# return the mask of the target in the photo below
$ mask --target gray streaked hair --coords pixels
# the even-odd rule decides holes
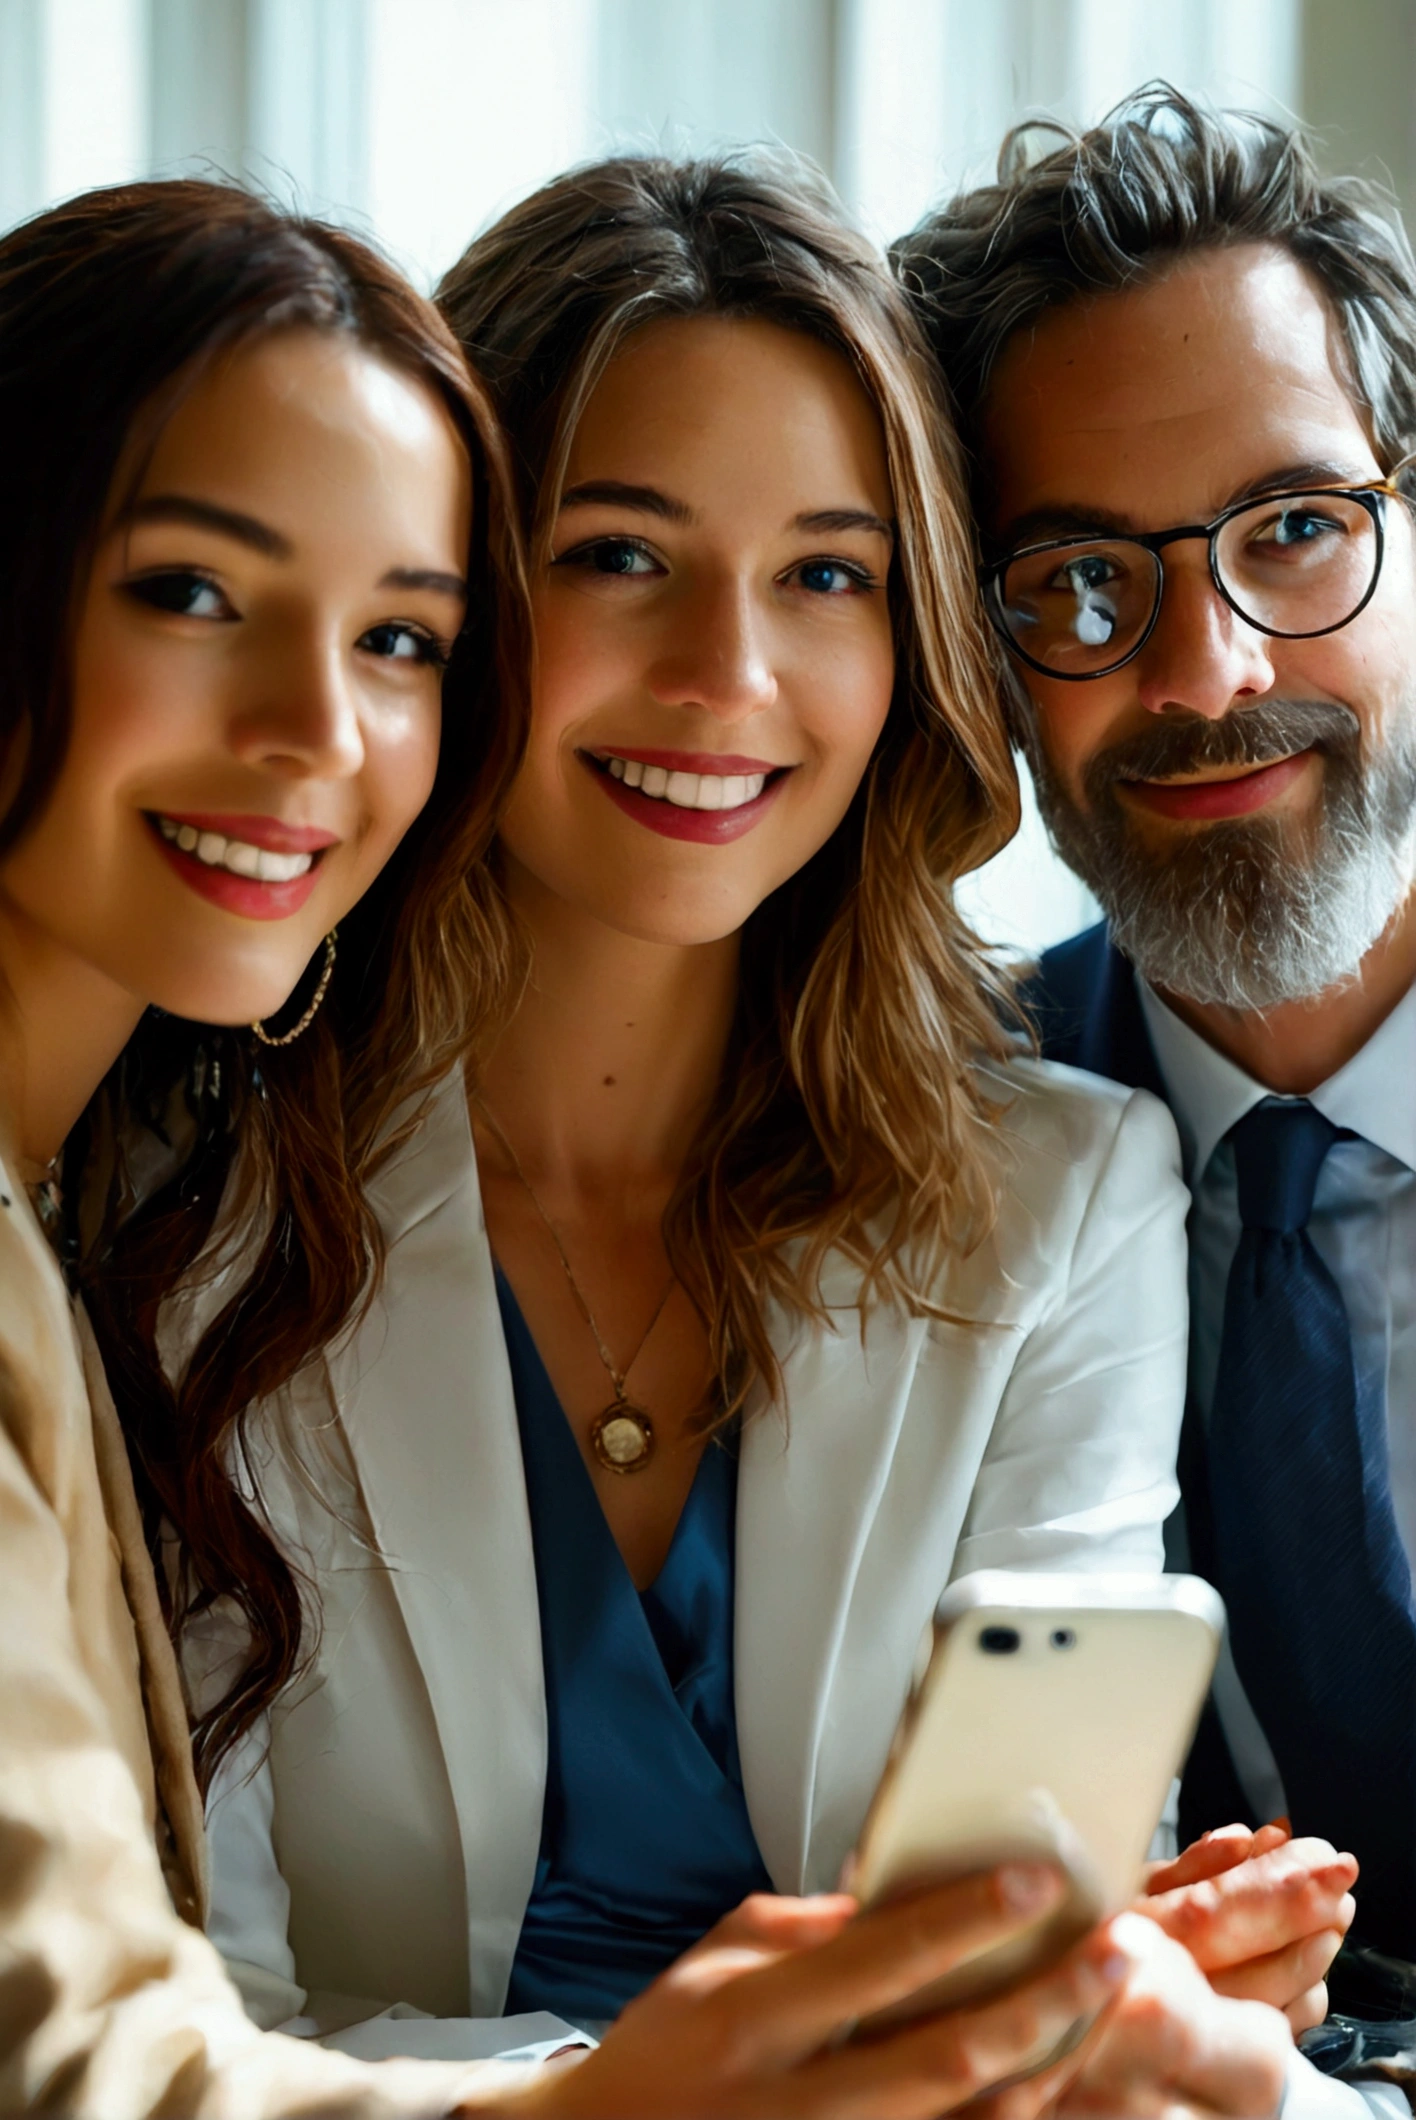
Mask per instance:
[[[1354,396],[1369,410],[1375,443],[1388,471],[1416,445],[1416,264],[1392,196],[1368,180],[1321,175],[1308,135],[1253,113],[1209,111],[1162,81],[1128,95],[1099,125],[1079,134],[1049,120],[1015,127],[1002,145],[996,182],[961,194],[930,214],[892,249],[892,262],[915,303],[949,383],[965,440],[976,453],[978,421],[995,365],[1006,343],[1051,307],[1145,283],[1196,251],[1252,243],[1277,244],[1308,269],[1323,289],[1342,328]]]

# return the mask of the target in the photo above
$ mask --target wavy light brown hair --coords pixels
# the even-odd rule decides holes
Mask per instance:
[[[848,224],[824,182],[804,166],[755,153],[691,161],[621,157],[579,169],[541,189],[477,239],[444,280],[437,299],[493,395],[513,450],[524,533],[536,567],[545,564],[576,426],[599,379],[632,332],[663,318],[757,318],[825,342],[850,362],[882,423],[897,521],[897,564],[890,581],[898,674],[884,733],[845,820],[814,858],[751,917],[744,935],[738,1014],[718,1098],[666,1215],[671,1262],[707,1322],[726,1408],[739,1407],[755,1379],[780,1383],[765,1316],[773,1301],[800,1315],[822,1316],[821,1265],[836,1250],[863,1269],[862,1308],[883,1297],[931,1313],[944,1255],[979,1239],[995,1214],[996,1177],[977,1059],[1003,1053],[994,969],[954,907],[951,885],[1009,840],[1018,822],[1018,787],[1000,712],[995,658],[974,587],[972,536],[957,445],[926,344],[883,262]]]
[[[65,1197],[83,1200],[68,1239],[68,1270],[89,1307],[127,1436],[173,1628],[220,1596],[234,1600],[249,1630],[250,1660],[193,1733],[203,1777],[300,1664],[301,1589],[259,1515],[243,1429],[244,1409],[286,1383],[358,1314],[377,1281],[380,1239],[363,1187],[412,1127],[419,1095],[461,1057],[469,1022],[501,1006],[508,967],[483,856],[524,736],[525,587],[508,474],[494,417],[440,314],[369,247],[333,227],[284,215],[234,186],[159,181],[86,194],[0,239],[0,430],[6,438],[6,500],[0,515],[0,765],[18,764],[0,825],[0,854],[40,815],[67,752],[73,622],[116,481],[141,465],[165,418],[219,356],[264,334],[299,329],[346,337],[418,380],[447,406],[474,468],[474,521],[469,620],[445,677],[440,761],[430,803],[370,892],[342,923],[338,966],[324,1006],[305,1035],[283,1050],[150,1011],[66,1147]],[[196,1277],[224,1193],[230,1220],[251,1236],[255,1255],[176,1382],[166,1376],[156,1348],[160,1306]],[[313,969],[276,1026],[296,1020]]]

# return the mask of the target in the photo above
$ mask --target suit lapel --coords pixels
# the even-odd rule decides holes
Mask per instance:
[[[1143,1088],[1166,1100],[1165,1088],[1143,1016],[1133,966],[1108,942],[1102,959],[1092,1007],[1088,1014],[1079,1055],[1079,1065],[1131,1087]]]
[[[739,1747],[749,1811],[763,1859],[779,1890],[791,1893],[835,1883],[808,1874],[821,1750],[838,1673],[842,1642],[863,1558],[889,1476],[924,1328],[882,1310],[872,1318],[864,1350],[854,1308],[835,1311],[836,1331],[803,1328],[782,1342],[786,1401],[791,1407],[790,1447],[784,1418],[776,1410],[757,1411],[744,1427],[738,1491],[735,1675]]]
[[[1132,966],[1113,946],[1104,922],[1045,953],[1038,967],[1021,992],[1024,1004],[1036,1023],[1044,1056],[1134,1087],[1142,1087],[1165,1099],[1165,1090],[1146,1027]]]
[[[546,1733],[537,1589],[515,1405],[496,1297],[461,1078],[451,1078],[435,1092],[418,1137],[377,1180],[371,1195],[389,1244],[385,1280],[379,1299],[350,1344],[331,1359],[331,1380],[376,1537],[432,1704],[459,1821],[467,1885],[471,1990],[499,2008],[534,1873],[545,1775]]]

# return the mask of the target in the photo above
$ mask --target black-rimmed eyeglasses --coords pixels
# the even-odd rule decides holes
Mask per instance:
[[[1240,618],[1268,637],[1311,638],[1338,630],[1359,615],[1375,592],[1384,556],[1384,503],[1402,496],[1395,481],[1411,467],[1408,459],[1388,478],[1345,487],[1276,493],[1229,507],[1210,522],[1137,535],[1055,538],[1027,546],[979,570],[989,616],[1007,644],[1035,671],[1067,682],[1108,676],[1140,652],[1157,622],[1164,586],[1163,548],[1180,540],[1205,539],[1214,589]]]

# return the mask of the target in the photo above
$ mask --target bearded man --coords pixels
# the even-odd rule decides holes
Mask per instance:
[[[1171,1563],[1208,1574],[1226,1596],[1231,1638],[1182,1788],[1182,1833],[1281,1814],[1361,1858],[1355,1935],[1386,1957],[1416,1960],[1416,1213],[1416,540],[1407,457],[1416,446],[1416,264],[1383,198],[1353,179],[1322,180],[1302,136],[1257,119],[1214,117],[1160,85],[1131,98],[1100,127],[1037,158],[1027,128],[1006,147],[999,180],[934,214],[894,253],[948,377],[975,472],[984,594],[1009,662],[1012,712],[1054,843],[1106,909],[1106,923],[1046,954],[1029,991],[1046,1054],[1160,1093],[1176,1114],[1191,1187],[1192,1388]]]

